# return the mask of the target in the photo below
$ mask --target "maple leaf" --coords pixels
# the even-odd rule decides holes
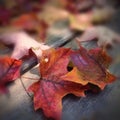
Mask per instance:
[[[15,20],[12,21],[11,25],[18,27],[20,27],[20,28],[29,32],[33,31],[36,32],[41,40],[44,41],[46,36],[46,32],[48,28],[48,24],[44,21],[38,18],[36,13],[31,13],[27,14],[23,14]]]
[[[0,92],[6,92],[6,90],[5,85],[10,82],[13,81],[19,77],[20,73],[20,67],[22,63],[20,60],[13,59],[8,57],[0,57]]]
[[[60,120],[61,118],[62,102],[62,98],[66,95],[71,93],[77,96],[84,96],[84,93],[85,87],[80,84],[77,84],[73,82],[65,81],[62,78],[61,80],[61,76],[66,74],[68,73],[67,66],[69,62],[69,55],[73,52],[69,49],[61,48],[56,50],[52,49],[48,51],[45,51],[40,61],[40,72],[41,76],[40,80],[29,87],[29,91],[32,91],[34,94],[34,106],[35,110],[42,108],[44,112],[44,113],[47,117],[51,117],[57,120]]]
[[[114,15],[115,11],[115,9],[111,7],[107,7],[103,8],[97,8],[93,10],[91,10],[87,12],[80,13],[74,14],[70,14],[69,20],[70,22],[70,28],[74,30],[84,31],[88,31],[86,29],[92,28],[91,27],[95,24],[93,23],[101,24],[99,23],[104,23],[110,20],[113,15]]]
[[[106,27],[102,26],[94,26],[92,27],[91,27],[85,30],[85,32],[76,40],[79,42],[91,41],[96,39],[97,41],[97,45],[104,48],[108,46],[108,47],[110,46],[114,47],[112,46],[115,46],[116,42],[119,43],[120,43],[120,35],[115,32],[112,30]]]
[[[14,32],[10,32],[4,33],[0,35],[0,41],[4,43],[6,45],[13,45],[14,47],[11,57],[16,59],[20,59],[21,58],[25,55],[28,55],[29,54],[29,50],[31,47],[34,53],[35,53],[37,57],[40,57],[42,54],[42,50],[45,50],[49,48],[49,46],[45,45],[42,43],[40,43],[35,40],[27,34],[25,32],[21,31],[18,31]]]
[[[84,48],[81,46],[79,50],[71,55],[71,60],[72,62],[75,66],[72,71],[63,76],[62,75],[62,79],[67,80],[73,82],[79,83],[83,85],[85,85],[89,83],[99,86],[101,89],[105,89],[104,88],[107,84],[112,82],[115,81],[116,77],[109,72],[107,68],[108,68],[111,62],[111,58],[106,54],[106,52],[99,48],[93,49],[92,49],[88,51]]]

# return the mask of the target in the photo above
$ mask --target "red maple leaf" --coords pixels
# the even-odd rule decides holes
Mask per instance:
[[[44,113],[47,117],[51,117],[57,120],[59,120],[61,119],[62,103],[62,98],[66,95],[71,93],[77,96],[84,96],[84,94],[85,86],[80,85],[82,84],[77,84],[73,82],[65,81],[60,77],[68,73],[67,66],[69,62],[69,57],[73,50],[65,48],[61,48],[56,50],[52,49],[48,51],[44,52],[40,62],[40,71],[41,77],[39,81],[30,86],[29,91],[32,91],[34,94],[34,106],[35,110],[42,108],[44,112]]]
[[[39,109],[39,108],[43,109],[44,112],[47,117],[51,117],[57,120],[60,120],[61,118],[62,103],[61,102],[63,97],[68,94],[71,93],[77,96],[84,96],[84,91],[87,90],[91,90],[91,88],[93,92],[96,87],[93,85],[95,85],[102,89],[109,83],[113,82],[115,80],[115,76],[109,73],[108,68],[111,62],[111,58],[106,54],[106,52],[99,48],[89,50],[88,52],[84,47],[80,47],[80,49],[75,51],[73,51],[70,49],[61,48],[56,50],[54,49],[48,50],[43,52],[43,55],[40,62],[40,71],[41,77],[39,81],[30,86],[29,91],[32,91],[34,94],[34,104],[35,110]],[[67,68],[73,68],[70,72]]]
[[[34,32],[37,33],[39,38],[44,41],[46,37],[46,32],[48,28],[48,24],[44,21],[38,18],[37,14],[35,13],[30,13],[28,14],[23,14],[16,19],[17,20],[12,21],[12,25],[16,27],[20,27],[22,29],[27,30],[25,31],[32,33],[30,32]]]
[[[10,82],[15,80],[15,79],[19,77],[20,73],[19,75],[20,71],[20,67],[22,62],[19,60],[14,59],[7,57],[1,57],[0,60],[0,92],[6,92],[6,88],[5,85]]]
[[[105,51],[99,48],[92,49],[88,51],[84,48],[80,46],[80,48],[79,50],[74,52],[71,56],[71,60],[75,67],[74,67],[72,71],[67,74],[61,77],[65,80],[67,80],[73,82],[79,83],[83,85],[90,83],[94,85],[96,85],[102,89],[109,83],[113,82],[116,78],[115,76],[111,74],[108,70],[108,68],[111,62],[111,58],[109,57]]]

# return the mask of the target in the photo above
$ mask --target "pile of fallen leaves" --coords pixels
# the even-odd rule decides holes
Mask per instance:
[[[40,59],[40,63],[39,70],[41,75],[39,80],[30,86],[28,90],[34,93],[34,106],[35,110],[42,109],[47,117],[53,118],[57,120],[61,120],[62,106],[62,98],[68,94],[73,94],[76,96],[81,97],[85,96],[85,92],[88,91],[93,91],[103,90],[107,84],[111,83],[111,82],[115,81],[116,77],[109,72],[108,68],[111,62],[111,59],[102,48],[98,48],[87,50],[81,46],[79,50],[73,50],[69,48],[61,48],[55,49],[51,48],[51,49],[43,51],[42,57]],[[2,57],[4,58],[0,58],[0,76],[1,80],[0,85],[0,90],[4,91],[5,92],[6,91],[5,86],[9,82],[14,80],[19,77],[20,67],[22,62],[21,61],[6,57]]]
[[[34,106],[35,110],[42,109],[47,118],[52,118],[57,120],[61,120],[62,108],[62,98],[68,94],[73,94],[78,97],[84,97],[87,91],[92,91],[93,93],[97,91],[104,90],[105,86],[115,81],[116,77],[109,72],[108,68],[112,61],[110,56],[107,55],[106,51],[102,48],[97,48],[88,50],[81,46],[78,50],[73,50],[69,48],[57,48],[59,49],[50,48],[47,50],[43,50],[47,48],[41,50],[43,53],[37,53],[36,59],[40,55],[39,67],[39,71],[41,75],[38,81],[31,85],[28,89],[29,92],[33,92],[34,96]],[[39,6],[31,0],[32,3],[27,0],[17,0],[16,5],[6,9],[4,7],[0,7],[0,23],[2,26],[9,25],[17,27],[30,33],[36,33],[42,40],[42,42],[45,41],[48,28],[53,25],[56,21],[67,19],[69,22],[69,29],[81,31],[85,31],[83,35],[82,34],[78,40],[79,42],[84,41],[92,40],[97,37],[101,40],[98,40],[98,46],[105,46],[108,44],[112,44],[113,38],[118,41],[120,41],[120,36],[112,31],[100,26],[94,26],[94,23],[99,23],[104,22],[110,19],[116,9],[109,7],[102,8],[100,3],[97,3],[97,0],[56,0],[58,1],[50,0],[51,1],[43,0],[35,0],[41,5]],[[23,59],[19,59],[24,56],[32,46],[36,48],[42,46],[41,48],[46,46],[39,44],[32,39],[27,36],[23,33],[17,33],[6,36],[0,37],[6,39],[6,43],[14,44],[14,49],[12,58],[10,57],[0,57],[0,92],[7,92],[6,85],[19,78]],[[13,10],[16,8],[18,9],[17,13]],[[21,37],[21,42],[16,40]],[[100,9],[94,9],[96,5]],[[102,34],[108,33],[106,37]],[[28,10],[30,12],[24,12]],[[8,37],[10,39],[7,41]],[[107,37],[110,35],[110,38]]]
[[[7,7],[0,6],[0,25],[4,26],[8,25],[13,26],[26,31],[30,33],[35,33],[36,37],[43,42],[45,42],[48,29],[56,22],[62,20],[68,20],[69,24],[69,29],[81,31],[85,31],[89,34],[88,28],[91,32],[91,27],[95,28],[95,29],[92,33],[94,36],[94,38],[90,38],[91,40],[95,38],[101,39],[97,33],[95,32],[96,30],[100,34],[104,29],[100,31],[99,28],[97,28],[95,24],[98,23],[96,24],[103,25],[100,23],[104,23],[110,20],[114,14],[116,10],[115,6],[109,5],[106,1],[102,0],[101,2],[98,0],[48,0],[35,0],[37,1],[31,0],[15,0],[17,1],[11,0],[14,1],[10,6],[9,1],[6,6]],[[85,41],[89,40],[88,39],[88,38],[84,40]],[[114,40],[114,31],[113,34],[112,32]]]

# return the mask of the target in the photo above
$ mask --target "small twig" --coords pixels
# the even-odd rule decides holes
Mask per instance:
[[[22,85],[28,96],[32,99],[32,97],[27,90],[23,82],[21,77],[20,76],[20,81]]]

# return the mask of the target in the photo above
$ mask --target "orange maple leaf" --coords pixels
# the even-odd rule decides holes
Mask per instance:
[[[101,89],[103,89],[107,84],[112,82],[115,80],[115,76],[109,73],[108,69],[110,62],[111,64],[111,59],[106,53],[106,52],[99,48],[89,50],[88,52],[84,47],[80,47],[80,49],[75,51],[72,50],[67,48],[60,48],[56,50],[55,49],[51,49],[43,52],[43,55],[40,61],[40,71],[41,77],[39,81],[30,86],[29,91],[32,91],[34,94],[34,104],[35,110],[39,109],[39,108],[43,109],[44,112],[47,117],[51,117],[57,120],[61,120],[62,102],[62,98],[66,95],[71,93],[77,96],[84,96],[84,91],[93,89],[92,90],[94,91],[94,87],[91,87],[91,84],[97,86]],[[69,69],[70,67],[74,68],[70,70]]]
[[[47,117],[51,117],[57,120],[59,120],[61,119],[62,103],[62,98],[66,95],[71,93],[77,96],[84,96],[84,93],[85,87],[80,84],[75,84],[77,83],[67,81],[63,81],[63,79],[61,79],[61,76],[66,74],[67,72],[68,74],[67,66],[69,62],[69,57],[72,52],[72,50],[66,48],[61,48],[56,50],[52,49],[48,51],[44,52],[40,62],[40,72],[41,76],[40,81],[37,82],[30,86],[29,91],[32,91],[34,94],[34,106],[35,110],[42,108],[44,112],[44,113]]]

